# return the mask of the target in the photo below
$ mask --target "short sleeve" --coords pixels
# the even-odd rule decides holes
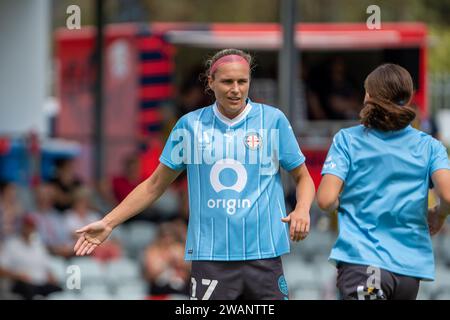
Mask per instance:
[[[280,144],[280,163],[283,169],[290,171],[295,168],[299,166],[305,162],[305,157],[301,151],[293,130],[288,120],[284,114],[280,111],[280,118],[278,124]]]
[[[344,181],[346,180],[350,165],[350,159],[348,146],[348,142],[345,135],[341,129],[333,138],[333,142],[328,152],[327,157],[323,166],[322,171],[322,175],[329,174],[335,175]]]
[[[185,125],[186,117],[181,117],[178,121],[172,130],[166,142],[165,146],[159,159],[160,162],[170,168],[177,171],[182,170],[186,168],[187,159],[191,145],[190,139],[190,135]]]
[[[441,142],[435,139],[433,139],[431,145],[431,153],[429,171],[430,176],[436,171],[440,169],[450,169],[450,164],[446,148],[445,147]]]

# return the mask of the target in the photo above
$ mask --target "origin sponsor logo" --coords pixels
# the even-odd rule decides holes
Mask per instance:
[[[246,208],[250,208],[252,202],[248,199],[209,199],[207,203],[208,207],[211,208],[221,208],[226,209],[227,214],[232,215],[236,214],[236,209]]]

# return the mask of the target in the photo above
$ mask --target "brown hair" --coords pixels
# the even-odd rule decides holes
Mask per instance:
[[[360,113],[361,122],[365,127],[377,129],[384,131],[393,131],[403,129],[413,121],[416,116],[415,108],[410,105],[413,93],[413,82],[411,76],[407,70],[400,66],[395,64],[383,64],[371,72],[366,79],[364,85],[367,94],[363,108]]]
[[[214,74],[210,74],[211,67],[213,66],[216,61],[225,56],[230,55],[237,55],[243,57],[248,63],[250,67],[250,73],[251,73],[255,66],[254,64],[253,57],[249,54],[241,50],[237,49],[230,48],[228,49],[224,49],[216,53],[211,57],[207,59],[205,63],[206,69],[205,73],[200,75],[200,80],[204,82],[206,86],[206,92],[207,92],[211,91],[208,85],[208,76],[211,76],[214,80]]]

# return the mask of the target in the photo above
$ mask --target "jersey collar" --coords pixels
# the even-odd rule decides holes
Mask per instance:
[[[237,124],[243,120],[248,114],[251,111],[252,107],[251,102],[250,104],[250,99],[247,99],[247,104],[242,112],[236,117],[232,119],[230,119],[222,114],[219,110],[217,106],[217,105],[216,101],[213,106],[213,111],[215,115],[220,121],[229,126],[233,126]]]

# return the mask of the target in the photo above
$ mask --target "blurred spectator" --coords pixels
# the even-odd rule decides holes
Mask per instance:
[[[159,164],[159,158],[163,150],[164,146],[164,142],[161,138],[161,133],[155,133],[146,138],[145,147],[141,148],[139,155],[131,156],[137,158],[137,170],[140,178],[138,182],[139,183],[149,176],[155,171]]]
[[[20,220],[21,216],[24,214],[24,210],[17,196],[17,189],[14,183],[10,182],[2,181],[0,184],[0,242],[6,239],[6,238],[19,232]]]
[[[358,98],[358,96],[354,86],[349,79],[345,63],[343,59],[338,57],[332,61],[330,69],[330,84],[328,100],[328,107],[329,117],[333,119],[358,119],[359,110],[362,106]]]
[[[112,183],[113,187],[113,191],[116,201],[120,203],[141,181],[140,173],[139,160],[138,156],[133,154],[124,159],[123,166],[123,173],[119,176],[113,178]]]
[[[73,196],[73,204],[72,209],[67,210],[64,218],[66,227],[69,232],[74,239],[78,238],[75,233],[76,230],[88,224],[100,219],[100,215],[96,212],[91,209],[91,194],[88,188],[84,187],[79,187],[81,188],[76,189]]]
[[[158,145],[158,138],[154,138],[149,141],[148,149],[144,155],[140,158],[137,154],[132,154],[125,158],[123,162],[123,173],[119,176],[114,177],[112,181],[113,193],[117,202],[119,203],[124,200],[129,193],[143,181],[142,175],[150,175],[159,163],[159,157],[163,147]],[[131,218],[124,222],[126,224],[137,220],[158,221],[160,217],[159,212],[153,208],[145,208],[142,213]],[[145,170],[141,170],[140,162],[141,158],[147,164]],[[146,171],[145,174],[141,171]]]
[[[49,251],[52,254],[65,257],[69,257],[73,255],[73,248],[72,240],[68,231],[65,226],[63,217],[59,214],[58,214],[54,208],[55,190],[51,185],[45,183],[38,186],[35,190],[35,209],[32,214],[37,224],[37,230],[39,235]]]
[[[71,248],[73,248],[74,240],[77,239],[76,230],[88,224],[100,219],[101,215],[97,212],[92,210],[92,205],[91,203],[92,195],[90,191],[87,187],[79,187],[74,193],[73,208],[67,211],[65,218],[65,226],[72,238]],[[102,246],[97,249],[93,255],[93,257],[104,262],[121,257],[122,255],[122,248],[120,242],[113,237],[111,239],[104,242]]]
[[[179,116],[186,114],[194,110],[203,105],[202,103],[204,100],[204,87],[200,83],[194,82],[196,83],[189,83],[185,84],[185,86],[181,88],[179,100],[178,105]]]
[[[30,300],[38,296],[46,296],[51,293],[61,290],[50,270],[49,260],[51,259],[44,245],[36,235],[36,222],[33,216],[29,214],[24,216],[21,220],[20,234],[14,237],[9,238],[5,243],[0,254],[0,274],[12,280],[12,292],[17,294],[25,299]]]
[[[106,240],[102,245],[101,247],[97,248],[99,250],[95,250],[92,254],[92,257],[95,259],[105,263],[110,261],[119,259],[119,258],[123,257],[123,251],[121,242],[113,235],[112,235],[110,239]]]
[[[186,225],[182,222],[168,222],[160,225],[158,235],[154,242],[147,247],[144,257],[144,270],[145,276],[150,285],[149,295],[156,296],[174,294],[189,295],[189,285],[190,265],[184,259],[184,240],[186,232]]]
[[[201,106],[205,106],[210,105],[213,101],[213,99],[205,93],[205,86],[200,80],[198,75],[203,73],[203,66],[195,66],[192,70],[189,76],[185,80],[182,84],[179,91],[179,95],[177,101],[178,117],[197,109]]]
[[[188,183],[187,174],[184,172],[179,175],[175,181],[174,186],[175,190],[177,191],[179,200],[178,219],[181,219],[187,226],[189,219],[189,206]]]
[[[421,122],[421,127],[423,131],[429,134],[433,137],[439,140],[441,140],[441,137],[439,129],[436,121],[434,117],[432,116],[428,116],[430,117],[424,117]]]
[[[111,211],[117,204],[117,202],[113,192],[112,186],[108,179],[104,179],[96,183],[94,191],[92,197],[92,203],[95,210],[102,214],[105,214]]]
[[[316,92],[314,91],[310,82],[309,71],[309,66],[302,59],[301,64],[300,72],[301,72],[299,84],[299,92],[304,98],[300,100],[306,103],[307,117],[310,120],[326,120],[326,113],[321,105],[320,100]]]
[[[74,191],[82,185],[81,180],[77,177],[75,173],[75,169],[74,165],[75,163],[73,159],[58,159],[55,164],[56,165],[56,169],[54,177],[49,181],[55,188],[56,190],[54,207],[61,213],[68,209],[72,207],[73,200],[72,196]]]
[[[426,133],[439,140],[441,139],[440,131],[433,115],[424,115],[424,114],[421,109],[418,105],[414,104],[416,111],[417,116],[416,117],[412,124],[413,127]]]

